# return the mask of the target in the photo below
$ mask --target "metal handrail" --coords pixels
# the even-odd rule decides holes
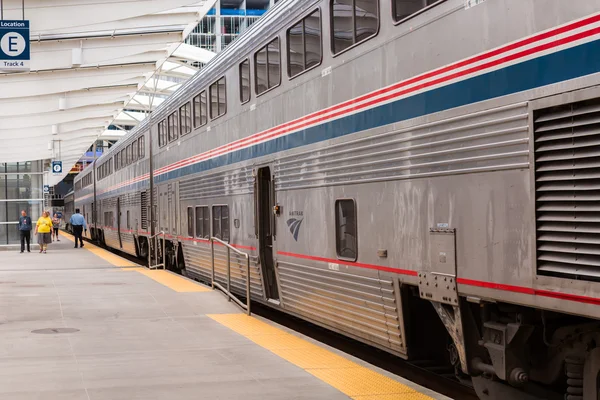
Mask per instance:
[[[247,311],[247,315],[251,315],[251,303],[250,280],[250,258],[249,254],[240,251],[229,244],[215,237],[210,237],[211,249],[211,285],[213,289],[216,287],[226,294],[229,300],[233,300],[237,304],[243,309]],[[231,251],[232,251],[246,258],[246,304],[244,304],[236,297],[231,292]],[[227,288],[224,288],[222,285],[215,281],[215,261],[214,244],[215,242],[219,243],[227,248]]]
[[[158,236],[162,236],[163,240],[162,241],[162,252],[163,262],[155,265],[151,265],[151,252],[148,248],[148,269],[157,269],[161,267],[166,270],[165,263],[166,256],[165,253],[165,247],[166,237],[164,231],[160,231],[160,232],[149,238],[149,244],[151,245],[153,240],[155,241]],[[158,245],[154,246],[155,259],[158,263]]]

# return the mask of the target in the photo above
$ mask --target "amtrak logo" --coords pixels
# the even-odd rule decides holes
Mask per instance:
[[[294,238],[296,242],[297,240],[301,224],[303,220],[303,218],[299,219],[291,218],[286,221],[290,231]]]

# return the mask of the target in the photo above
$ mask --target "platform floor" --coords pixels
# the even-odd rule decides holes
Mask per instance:
[[[61,242],[50,244],[48,254],[39,254],[35,245],[31,253],[0,252],[0,400],[113,400],[150,399],[181,400],[193,399],[296,400],[304,399],[409,400],[448,399],[441,396],[259,317],[247,317],[221,294],[202,285],[166,271],[151,271],[89,244],[82,249],[74,249],[71,236],[62,235]]]

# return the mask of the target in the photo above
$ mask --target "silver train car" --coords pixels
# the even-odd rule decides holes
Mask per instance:
[[[148,119],[76,178],[75,202],[90,222],[89,237],[133,255],[147,258],[152,236],[164,231],[165,251],[160,257],[169,267],[202,281],[211,280],[210,236],[219,238],[251,256],[251,299],[410,360],[431,360],[452,369],[461,380],[469,381],[483,399],[598,399],[600,375],[600,1],[528,0],[321,0],[280,2],[157,109]],[[245,296],[245,275],[242,260],[232,255],[233,291]],[[216,281],[225,282],[225,247],[215,246]]]
[[[72,233],[72,228],[70,224],[70,219],[74,212],[75,203],[74,199],[74,190],[70,190],[64,197],[64,206],[63,217],[61,221],[61,228],[65,230],[70,233]]]

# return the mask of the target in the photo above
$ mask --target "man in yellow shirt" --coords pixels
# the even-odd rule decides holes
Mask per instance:
[[[52,241],[51,233],[53,224],[48,212],[43,212],[42,217],[39,218],[36,225],[35,233],[38,237],[38,243],[40,246],[40,253],[46,253],[48,244]]]

